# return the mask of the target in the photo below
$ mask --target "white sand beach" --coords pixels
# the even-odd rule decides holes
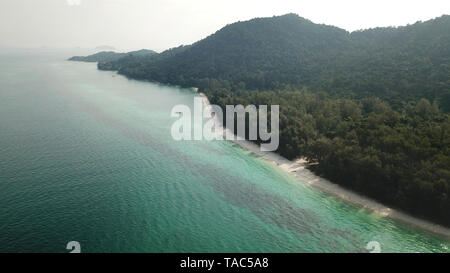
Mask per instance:
[[[328,180],[318,176],[306,168],[308,162],[304,159],[299,159],[292,161],[285,158],[273,152],[262,152],[258,144],[245,140],[230,140],[242,148],[251,152],[272,163],[290,175],[294,176],[299,182],[308,184],[340,199],[347,202],[374,212],[384,217],[388,217],[408,224],[421,229],[425,230],[450,238],[450,229],[446,227],[412,216],[398,210],[386,206],[372,199],[345,188]],[[198,93],[203,99],[204,105],[209,106],[209,101],[203,93]]]

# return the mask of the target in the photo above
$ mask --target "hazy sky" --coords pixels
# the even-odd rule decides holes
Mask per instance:
[[[426,20],[450,13],[450,0],[427,0],[423,1],[407,0],[339,0],[194,0],[0,0],[0,46],[35,47],[45,46],[52,47],[83,47],[90,48],[102,45],[110,45],[123,50],[147,48],[159,51],[182,44],[190,44],[213,33],[227,24],[257,17],[265,17],[293,12],[314,22],[334,25],[351,31],[379,26],[396,26]]]

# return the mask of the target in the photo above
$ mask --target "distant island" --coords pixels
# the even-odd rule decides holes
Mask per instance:
[[[295,14],[266,18],[260,18],[228,25],[214,34],[189,46],[182,46],[159,53],[143,54],[104,52],[85,57],[75,57],[70,60],[98,62],[98,69],[113,70],[127,77],[189,87],[198,87],[213,103],[223,107],[228,104],[280,104],[280,145],[278,153],[289,159],[306,157],[314,172],[343,186],[423,218],[450,226],[450,15],[445,15],[435,19],[406,26],[381,28],[350,32],[331,26],[316,24]]]
[[[99,46],[95,48],[95,51],[113,51],[117,50],[112,46],[104,45],[100,46]]]
[[[86,56],[75,56],[70,58],[69,61],[95,62],[110,62],[118,60],[123,58],[127,56],[143,57],[145,56],[157,54],[155,51],[144,49],[140,50],[126,53],[119,53],[112,51],[104,51],[96,53],[92,55]]]

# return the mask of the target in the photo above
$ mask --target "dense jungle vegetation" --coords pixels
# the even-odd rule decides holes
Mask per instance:
[[[214,34],[190,46],[181,46],[161,53],[142,56],[130,54],[111,61],[99,61],[99,69],[114,70],[129,77],[188,87],[197,87],[208,96],[211,102],[223,106],[229,104],[280,105],[280,146],[278,152],[288,158],[306,157],[310,162],[319,163],[310,166],[316,173],[347,187],[363,193],[385,203],[446,225],[450,224],[450,16],[446,15],[432,20],[401,27],[378,28],[350,33],[337,27],[315,24],[294,14],[268,18],[260,18],[228,25]]]

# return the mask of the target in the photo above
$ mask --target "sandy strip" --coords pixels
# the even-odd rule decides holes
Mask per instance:
[[[351,204],[362,207],[366,209],[374,212],[384,217],[388,217],[408,224],[421,229],[428,231],[450,238],[450,229],[440,225],[412,216],[400,211],[388,207],[372,199],[357,193],[316,175],[311,171],[306,168],[307,161],[304,159],[298,159],[294,161],[289,160],[273,152],[262,152],[258,144],[244,140],[230,140],[244,149],[249,151],[274,164],[287,173],[295,177],[299,181],[310,185]],[[209,106],[209,101],[203,93],[198,93],[203,99],[204,105]]]

